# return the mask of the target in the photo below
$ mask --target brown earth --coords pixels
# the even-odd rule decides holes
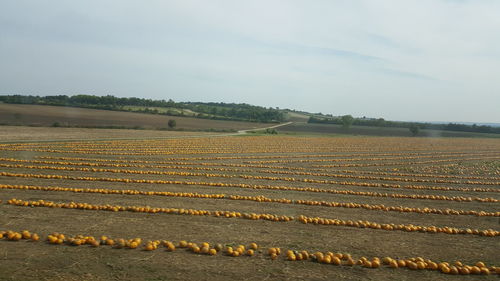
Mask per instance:
[[[419,256],[437,261],[473,263],[483,261],[489,265],[500,265],[498,254],[499,237],[492,237],[378,230],[337,226],[303,224],[297,221],[285,222],[179,215],[44,208],[19,207],[6,204],[8,199],[37,200],[41,199],[59,202],[83,202],[98,204],[136,205],[169,208],[185,208],[263,213],[293,216],[301,215],[402,224],[429,225],[499,230],[498,217],[454,216],[431,214],[388,212],[375,210],[327,207],[221,199],[206,199],[137,195],[115,195],[10,189],[0,189],[0,230],[31,230],[45,236],[55,231],[71,236],[78,234],[129,238],[140,237],[144,240],[166,239],[176,242],[180,240],[238,245],[256,242],[262,249],[253,257],[231,257],[221,254],[213,257],[191,253],[182,248],[169,253],[162,248],[151,252],[139,250],[113,249],[107,246],[96,248],[49,245],[45,242],[12,242],[0,240],[0,280],[304,280],[328,280],[335,279],[358,280],[497,280],[499,276],[451,276],[428,270],[391,269],[386,267],[378,269],[320,264],[310,261],[286,261],[283,255],[273,262],[265,253],[268,247],[279,247],[283,249],[351,253],[355,259],[362,257],[378,257],[409,258]],[[85,158],[89,161],[44,159],[50,161],[105,163],[91,159],[116,160],[123,165],[134,161],[171,162],[171,166],[207,168],[231,168],[227,164],[245,164],[249,161],[268,160],[309,160],[331,158],[332,162],[297,162],[264,164],[276,167],[303,168],[313,172],[315,164],[381,163],[398,162],[392,166],[381,166],[385,169],[412,166],[416,168],[442,164],[407,164],[412,161],[457,159],[444,164],[475,163],[480,166],[487,160],[466,160],[476,155],[500,156],[500,145],[495,140],[479,139],[436,139],[431,143],[418,138],[318,138],[266,137],[262,136],[183,139],[61,142],[6,144],[0,147],[0,158],[6,158],[42,160],[37,156]],[[499,203],[492,203],[405,199],[293,191],[193,185],[134,183],[9,177],[0,177],[0,184],[73,187],[80,188],[128,189],[250,196],[260,195],[277,199],[329,201],[429,208],[499,211]],[[89,177],[239,183],[407,194],[419,194],[500,198],[499,192],[474,192],[398,189],[266,180],[179,175],[155,175],[1,167],[1,172]],[[239,174],[288,177],[263,173],[269,168],[237,167],[246,171],[214,171],[137,167],[98,167],[127,170],[192,172],[235,175]],[[477,187],[499,188],[478,184],[459,184],[415,183],[424,186]],[[394,157],[383,154],[413,155],[422,159],[369,160],[373,158]],[[500,170],[492,166],[492,171],[483,170],[487,178],[498,178]],[[73,165],[22,163],[37,166],[82,167]],[[342,168],[359,171],[378,171],[376,167]],[[404,185],[413,184],[386,180],[366,181]],[[329,177],[293,175],[297,178],[324,179]],[[347,152],[356,155],[337,162],[332,159],[344,159]],[[473,176],[473,169],[466,174],[453,175],[459,177]],[[468,156],[441,156],[462,152]],[[339,169],[331,168],[326,173],[341,173]],[[175,154],[162,155],[162,151],[176,151]],[[142,150],[149,155],[131,155]],[[246,159],[237,157],[263,157],[263,159]],[[93,154],[101,151],[120,154]],[[216,157],[231,157],[236,159],[221,159]],[[76,148],[89,153],[75,152]],[[14,164],[1,160],[0,164]]]
[[[0,142],[19,141],[42,141],[65,140],[109,139],[144,139],[167,138],[175,137],[174,138],[193,136],[211,135],[214,133],[202,132],[166,131],[162,130],[143,130],[121,129],[102,129],[80,128],[67,128],[45,127],[13,126],[0,126],[1,133],[0,136]]]
[[[141,128],[152,129],[167,128],[167,122],[171,119],[176,120],[177,125],[176,129],[195,130],[205,130],[209,129],[222,130],[237,130],[267,127],[269,124],[245,122],[213,120],[185,117],[180,117],[138,113],[91,109],[59,106],[32,105],[10,104],[0,103],[0,124],[17,125],[46,126],[52,126],[56,121],[62,126],[82,126],[93,127],[120,126],[128,128],[140,127]]]

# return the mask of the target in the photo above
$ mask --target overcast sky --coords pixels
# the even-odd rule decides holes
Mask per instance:
[[[500,0],[432,0],[300,1],[244,0],[210,1],[150,1],[109,0],[87,1],[0,0],[0,94],[88,94],[193,101],[234,102],[352,116],[382,117],[391,120],[500,122]]]

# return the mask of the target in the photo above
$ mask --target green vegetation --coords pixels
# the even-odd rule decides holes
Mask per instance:
[[[349,129],[349,127],[353,124],[354,120],[354,118],[350,115],[345,115],[341,117],[342,125],[344,129]]]
[[[267,134],[278,134],[278,132],[273,128],[267,128],[264,133]]]
[[[350,119],[349,115],[338,117],[319,115],[309,117],[308,123],[325,124],[334,124],[341,125],[345,128],[348,128],[352,125],[360,126],[379,127],[405,128],[409,129],[413,126],[417,126],[419,130],[423,129],[447,131],[452,131],[476,133],[481,133],[500,134],[500,127],[495,127],[483,125],[480,126],[476,125],[470,125],[450,123],[446,124],[438,124],[415,122],[389,121],[385,120],[382,118],[356,118]],[[413,131],[409,131],[411,132],[413,135]],[[415,130],[415,128],[411,129]]]
[[[258,122],[267,123],[277,123],[285,120],[285,114],[282,110],[244,104],[225,103],[175,102],[172,100],[157,100],[138,98],[122,98],[111,96],[78,95],[70,96],[65,95],[49,96],[38,96],[6,95],[0,97],[0,102],[16,104],[31,104],[80,107],[88,108],[136,112],[154,114],[160,114],[172,116],[187,116],[206,119]]]
[[[170,119],[168,122],[168,126],[171,130],[172,129],[176,127],[176,120]]]
[[[264,130],[256,130],[248,131],[248,133],[252,134],[265,135],[269,135],[267,134],[273,135],[278,134],[278,131],[276,129],[272,128],[267,128]]]
[[[414,124],[412,124],[411,126],[410,124],[409,131],[411,132],[412,136],[416,136],[419,132],[420,129],[418,125]]]

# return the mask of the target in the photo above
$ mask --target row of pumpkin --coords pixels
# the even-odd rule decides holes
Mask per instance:
[[[139,170],[117,169],[85,168],[81,168],[60,166],[40,166],[17,164],[6,164],[0,163],[0,167],[13,168],[48,170],[79,171],[95,173],[110,173],[131,174],[154,175],[161,175],[193,177],[205,177],[209,178],[213,177],[228,178],[237,178],[261,180],[274,181],[300,182],[305,183],[336,185],[350,186],[369,187],[379,188],[402,189],[428,190],[441,191],[479,192],[500,192],[499,188],[461,187],[429,186],[425,185],[405,185],[381,183],[366,182],[337,181],[312,179],[306,178],[300,179],[289,177],[275,177],[265,176],[239,175],[216,174],[202,173],[163,171]],[[500,185],[500,182],[485,182],[489,185]]]
[[[500,217],[500,212],[493,212],[469,210],[452,209],[448,208],[444,209],[440,209],[424,207],[386,206],[382,204],[364,204],[352,202],[341,202],[325,201],[277,198],[271,198],[260,195],[256,196],[231,195],[221,194],[204,194],[189,192],[148,191],[133,189],[118,189],[96,188],[78,188],[51,186],[16,185],[0,184],[0,189],[30,190],[83,193],[90,193],[128,195],[162,196],[173,197],[197,198],[212,199],[218,199],[241,200],[257,202],[277,203],[327,207],[342,208],[355,208],[368,210],[405,213],[431,214],[448,215],[469,215],[481,217]]]
[[[125,164],[109,164],[73,162],[53,161],[32,160],[8,158],[0,158],[0,161],[9,162],[16,162],[70,166],[85,166],[100,167],[104,166],[125,167],[153,168],[168,169],[199,170],[243,172],[254,172],[272,174],[280,174],[325,177],[369,180],[386,181],[418,182],[431,183],[438,183],[480,185],[492,185],[496,186],[500,185],[500,181],[473,181],[471,180],[461,181],[446,179],[426,179],[400,174],[394,175],[404,177],[384,176],[371,176],[359,175],[352,171],[348,174],[330,173],[323,173],[300,171],[268,170],[260,170],[256,171],[248,169],[234,169],[207,167],[165,166],[151,165]],[[155,171],[149,170],[136,170],[87,168],[78,168],[51,166],[30,166],[23,167],[34,169],[37,167],[44,167],[48,169],[60,169],[96,172],[127,173],[140,174],[171,175],[191,176],[214,177],[230,178],[239,177],[245,178],[245,175],[209,174],[186,172]],[[262,177],[262,179],[282,180],[291,181],[305,181],[309,182],[313,179],[277,178]],[[326,181],[322,180],[315,183],[342,184],[343,182]],[[400,188],[400,185],[390,185],[396,188]],[[478,189],[479,192],[484,189]]]
[[[305,224],[363,228],[390,231],[418,232],[425,233],[434,233],[472,235],[487,237],[493,237],[500,236],[500,231],[489,229],[482,230],[478,229],[462,228],[451,227],[424,226],[409,224],[381,223],[359,220],[350,220],[334,219],[315,217],[309,217],[301,215],[296,218],[292,216],[272,214],[254,213],[243,213],[235,211],[218,210],[214,211],[194,209],[174,208],[158,208],[147,206],[130,206],[112,205],[108,204],[104,205],[85,203],[80,202],[58,203],[44,200],[30,201],[12,198],[6,202],[11,205],[25,207],[41,207],[71,209],[102,211],[111,211],[116,212],[123,211],[144,213],[159,214],[189,215],[210,217],[227,218],[233,218],[255,220],[266,220],[276,222],[286,222],[297,221]]]
[[[250,189],[264,189],[269,190],[292,191],[305,192],[324,193],[361,196],[382,197],[390,198],[407,199],[438,200],[442,200],[460,202],[470,202],[474,201],[478,202],[495,203],[500,202],[498,199],[490,197],[471,197],[422,194],[405,194],[389,193],[373,192],[331,189],[324,189],[313,187],[302,187],[280,186],[264,185],[237,183],[207,182],[176,181],[168,180],[127,179],[121,178],[112,178],[80,177],[61,175],[32,174],[0,172],[0,176],[12,177],[50,179],[67,180],[90,181],[116,182],[125,183],[161,184],[169,184],[193,186],[227,187]]]
[[[147,168],[170,169],[181,169],[219,171],[273,173],[280,174],[284,170],[296,171],[331,172],[330,169],[311,168],[284,166],[229,163],[211,162],[179,162],[177,158],[173,158],[169,161],[160,161],[111,159],[93,158],[71,157],[39,156],[34,157],[40,159],[79,161],[86,161],[84,162],[43,161],[42,161],[5,158],[6,159],[23,162],[31,161],[34,163],[83,166],[91,166],[126,167]],[[392,168],[386,171],[350,170],[337,170],[333,172],[345,174],[365,174],[385,176],[416,177],[454,179],[467,180],[485,180],[499,181],[500,177],[492,177],[463,175],[428,173],[401,173],[399,168]],[[270,170],[237,169],[239,168],[262,168]],[[221,168],[216,166],[229,167],[239,167],[237,168]],[[187,160],[197,160],[189,158]],[[202,167],[192,167],[194,166],[204,166]]]
[[[142,239],[137,237],[132,239],[114,238],[103,236],[97,238],[93,236],[84,235],[68,236],[61,233],[55,232],[47,235],[46,242],[55,245],[81,246],[86,245],[93,247],[107,246],[117,249],[141,249],[145,251],[154,251],[162,247],[168,252],[173,252],[179,249],[185,249],[191,253],[212,256],[220,255],[234,257],[248,257],[257,256],[268,257],[272,260],[276,260],[283,256],[282,260],[291,261],[311,261],[326,265],[347,266],[358,266],[371,269],[382,268],[389,268],[393,269],[404,268],[412,270],[426,270],[455,275],[483,275],[500,274],[500,266],[487,266],[485,262],[479,261],[470,266],[459,261],[451,262],[439,262],[421,257],[415,257],[403,259],[388,257],[375,257],[369,258],[362,256],[357,259],[348,253],[325,251],[290,250],[283,251],[278,247],[271,247],[265,250],[255,243],[250,243],[246,246],[241,244],[236,246],[228,244],[224,246],[220,243],[214,244],[207,242],[198,243],[182,240],[177,243],[167,240],[150,240],[144,243]],[[40,241],[40,236],[27,230],[16,232],[8,229],[7,231],[0,231],[0,239],[11,241],[18,241],[27,240],[35,242]]]

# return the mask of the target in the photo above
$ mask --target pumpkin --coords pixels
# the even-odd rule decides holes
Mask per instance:
[[[206,246],[202,246],[200,250],[201,253],[204,254],[208,254],[210,249],[209,247],[205,245]]]
[[[258,245],[255,243],[251,243],[249,247],[250,248],[254,250],[257,250],[258,249]]]
[[[277,252],[276,248],[269,248],[268,250],[268,254],[271,255],[275,254],[276,256]]]
[[[323,260],[322,258],[322,263],[331,264],[332,260],[332,257],[329,255],[324,255]]]
[[[417,263],[416,263],[412,261],[407,261],[407,267],[413,270],[419,269],[418,268],[418,267]]]
[[[455,275],[459,273],[459,271],[457,267],[455,266],[450,266],[450,274]]]
[[[31,237],[31,233],[29,231],[25,230],[21,232],[23,240],[24,239],[30,239]]]
[[[488,268],[484,267],[482,267],[481,270],[481,274],[488,275],[490,274],[490,270]]]
[[[480,268],[486,267],[484,266],[486,265],[482,262],[480,261],[475,264],[475,265]]]
[[[470,271],[471,274],[481,274],[481,270],[480,267],[476,266],[473,266]]]
[[[440,267],[440,271],[443,273],[447,274],[450,273],[450,268],[448,266],[444,265]]]
[[[144,249],[147,251],[151,251],[155,250],[155,248],[153,244],[151,243],[147,243]]]
[[[31,236],[31,240],[34,241],[38,241],[39,239],[39,235],[35,233],[34,232]]]
[[[470,273],[470,271],[467,267],[463,266],[465,267],[461,267],[459,270],[460,274],[465,275],[469,275]]]
[[[422,261],[419,261],[415,264],[417,264],[417,269],[421,270],[426,268],[427,266],[427,264],[426,263]]]
[[[309,259],[310,256],[308,252],[304,250],[301,252],[301,253],[303,257],[304,261],[305,260]]]

